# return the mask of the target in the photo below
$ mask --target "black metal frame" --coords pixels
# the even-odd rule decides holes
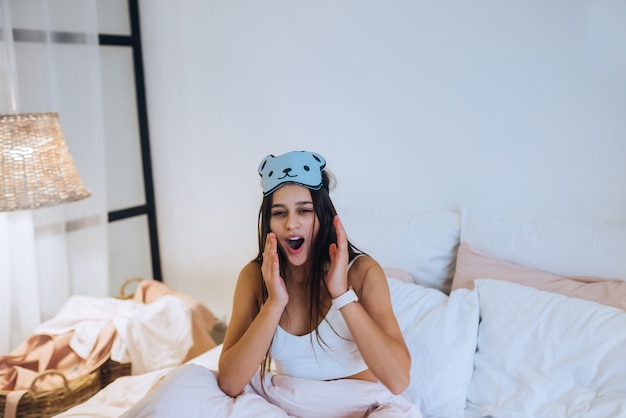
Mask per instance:
[[[109,223],[137,216],[146,215],[148,223],[153,276],[155,280],[162,281],[162,276],[156,214],[156,203],[155,199],[150,146],[146,96],[145,88],[140,27],[138,0],[128,0],[128,4],[131,32],[130,36],[99,34],[99,44],[103,46],[123,46],[132,48],[132,54],[133,58],[137,108],[145,195],[146,201],[144,205],[109,212],[108,217]]]

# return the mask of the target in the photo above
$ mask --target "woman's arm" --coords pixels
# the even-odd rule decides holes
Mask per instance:
[[[265,357],[288,299],[284,283],[279,273],[275,239],[271,233],[267,242],[263,265],[260,270],[256,263],[252,262],[245,267],[240,274],[235,291],[232,315],[225,336],[219,362],[218,384],[223,392],[234,397],[241,393],[259,367]],[[258,309],[262,291],[261,283],[262,277],[266,277],[265,282],[268,289],[268,300]]]
[[[359,298],[359,302],[346,305],[341,312],[360,351],[363,358],[374,375],[392,392],[396,394],[402,393],[409,386],[411,360],[409,352],[392,309],[388,285],[382,269],[374,260],[368,257],[361,257],[358,261],[359,266],[352,266],[350,275],[358,275],[363,278],[359,290],[357,282],[362,280],[356,279],[355,284]]]
[[[348,283],[355,287],[359,297],[359,303],[350,303],[341,309],[342,314],[366,364],[374,374],[392,393],[399,394],[409,386],[411,360],[409,352],[392,309],[389,288],[383,271],[376,261],[369,257],[360,257],[351,268],[348,276],[347,263],[348,255],[346,234],[340,221],[336,217],[335,226],[337,233],[337,245],[330,245],[331,267],[327,280],[327,285],[332,297],[336,297],[348,290]]]

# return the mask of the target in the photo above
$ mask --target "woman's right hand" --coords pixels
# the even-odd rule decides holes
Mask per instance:
[[[281,277],[276,234],[270,233],[266,238],[260,269],[256,262],[249,262],[240,273],[235,290],[232,315],[223,342],[223,347],[220,355],[218,381],[220,389],[230,396],[234,397],[240,394],[258,371],[266,355],[286,306],[289,298],[286,285]],[[260,295],[262,291],[262,283],[266,286],[268,297],[262,306],[258,305]]]
[[[261,270],[268,292],[268,299],[266,303],[275,304],[284,308],[287,304],[289,298],[285,283],[283,279],[280,275],[280,268],[277,247],[277,240],[275,234],[271,232],[267,234],[263,256],[263,260]]]

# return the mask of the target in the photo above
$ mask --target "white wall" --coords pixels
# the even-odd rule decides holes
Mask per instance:
[[[264,155],[305,148],[323,154],[339,182],[334,197],[337,206],[408,211],[429,211],[454,208],[469,203],[546,215],[619,220],[626,220],[626,24],[626,2],[619,0],[450,1],[374,0],[265,1],[147,0],[140,5],[160,239],[165,280],[171,287],[197,295],[220,316],[229,315],[233,288],[239,268],[256,254],[256,219],[261,197],[257,166]]]

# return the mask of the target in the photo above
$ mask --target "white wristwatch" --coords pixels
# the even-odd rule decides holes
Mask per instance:
[[[341,295],[336,298],[332,299],[332,307],[337,310],[339,310],[344,307],[348,304],[352,302],[356,302],[359,300],[357,295],[351,286],[348,291]]]

